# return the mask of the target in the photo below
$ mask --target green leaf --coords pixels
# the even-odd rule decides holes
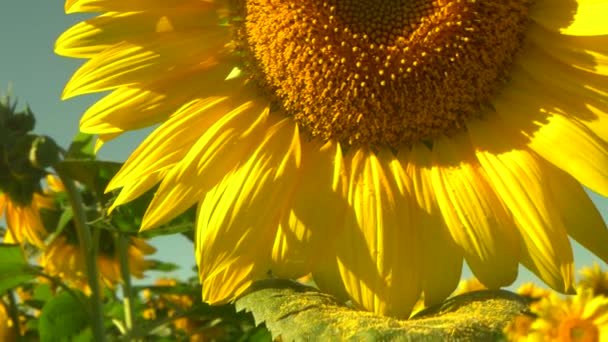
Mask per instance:
[[[23,283],[32,279],[36,276],[33,267],[28,264],[19,245],[4,244],[0,244],[0,295],[1,295],[8,290],[16,287]]]
[[[264,325],[260,325],[252,329],[247,333],[242,336],[239,340],[239,342],[269,342],[273,341],[272,335],[268,329]]]
[[[40,337],[42,342],[68,341],[79,336],[88,325],[88,314],[84,309],[81,302],[87,302],[87,297],[80,292],[74,292],[81,300],[76,299],[70,293],[63,291],[55,297],[48,301],[41,311],[39,322]]]
[[[154,262],[154,265],[149,269],[151,270],[163,272],[171,272],[179,269],[179,266],[173,263],[165,262],[158,260],[149,260]]]
[[[89,342],[94,340],[94,336],[91,328],[87,328],[83,330],[79,333],[79,334],[73,337],[70,341],[71,342]]]
[[[37,283],[35,288],[34,289],[33,294],[33,298],[37,300],[46,301],[50,300],[53,296],[53,293],[49,284],[45,283]]]
[[[398,340],[429,341],[457,340],[494,341],[502,336],[502,330],[513,317],[527,310],[526,302],[522,297],[507,291],[481,291],[469,293],[448,299],[444,304],[429,309],[414,319],[402,320],[380,316],[367,312],[357,311],[340,303],[333,297],[317,290],[291,281],[274,279],[261,281],[253,284],[246,294],[236,301],[237,309],[251,311],[257,323],[265,322],[274,337],[281,336],[282,340],[291,341],[324,340]]]
[[[70,160],[66,159],[58,163],[55,167],[57,169],[68,177],[74,179],[90,189],[101,199],[105,193],[105,189],[109,181],[122,165],[121,163],[105,161],[87,160]]]
[[[73,139],[70,145],[66,154],[65,159],[88,159],[90,160],[95,159],[94,146],[94,142],[95,140],[94,135],[79,132]]]

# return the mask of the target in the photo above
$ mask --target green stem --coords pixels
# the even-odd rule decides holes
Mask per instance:
[[[130,274],[128,260],[129,237],[125,234],[119,233],[117,240],[117,247],[118,245],[121,274],[123,281],[122,285],[123,289],[123,302],[125,317],[125,324],[127,332],[127,340],[133,331],[133,320],[132,291]]]
[[[74,214],[73,218],[80,244],[80,248],[86,263],[86,272],[89,286],[91,290],[92,314],[91,318],[94,337],[96,342],[104,342],[105,338],[103,308],[101,300],[101,293],[99,283],[99,274],[97,266],[97,260],[96,249],[93,243],[90,230],[86,223],[86,217],[83,200],[75,183],[71,178],[64,174],[59,167],[56,171],[62,182],[66,190],[70,204]]]
[[[13,291],[8,291],[9,308],[8,309],[10,318],[12,320],[15,333],[16,341],[20,342],[25,340],[21,333],[20,326],[19,314],[15,297]]]

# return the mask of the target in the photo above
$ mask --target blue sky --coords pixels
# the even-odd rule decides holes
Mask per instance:
[[[27,102],[37,115],[36,132],[52,136],[61,146],[66,146],[78,130],[78,121],[83,112],[101,96],[97,95],[83,96],[65,101],[61,101],[61,92],[66,82],[83,61],[56,56],[53,52],[54,41],[63,31],[85,17],[81,15],[64,15],[62,0],[2,0],[3,4],[0,13],[0,91],[4,92],[11,83],[13,92],[23,103]],[[169,237],[153,241],[158,249],[156,258],[177,263],[184,268],[177,276],[191,275],[189,269],[194,264],[193,247],[182,237]],[[129,134],[105,145],[99,153],[99,159],[123,161],[147,133],[143,131]],[[575,257],[577,266],[590,265],[593,261],[602,262],[575,244]],[[608,217],[608,200],[592,193],[592,198],[598,207],[604,218]],[[516,284],[535,278],[527,272],[522,272]],[[471,273],[465,272],[465,276]]]

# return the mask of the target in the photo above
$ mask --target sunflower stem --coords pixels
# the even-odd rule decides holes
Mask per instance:
[[[126,334],[127,340],[132,333],[133,327],[133,316],[132,295],[132,291],[130,273],[128,259],[129,237],[125,234],[119,233],[117,240],[118,244],[121,273],[123,281],[122,285],[123,291],[123,302],[125,318]]]
[[[20,327],[19,314],[16,299],[13,291],[8,291],[8,295],[9,307],[8,309],[9,315],[13,323],[14,333],[15,331],[15,337],[17,342],[25,341],[24,337],[22,336]]]
[[[61,168],[57,168],[56,171],[64,185],[74,214],[73,218],[80,244],[81,252],[85,258],[88,283],[91,290],[91,320],[94,337],[97,342],[105,342],[105,334],[103,310],[99,280],[99,272],[97,266],[97,255],[95,245],[94,247],[90,229],[85,222],[87,221],[83,201],[75,183],[72,179],[62,172]]]

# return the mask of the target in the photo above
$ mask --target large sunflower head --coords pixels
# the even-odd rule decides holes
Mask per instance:
[[[608,2],[585,0],[433,1],[241,0],[185,0],[163,1],[117,0],[67,0],[66,12],[102,12],[68,30],[57,41],[56,51],[63,55],[88,59],[67,84],[63,97],[108,90],[113,91],[83,114],[81,130],[99,135],[99,145],[130,130],[160,124],[138,147],[109,185],[109,189],[122,189],[113,206],[125,203],[160,184],[143,220],[142,229],[151,229],[197,204],[196,250],[204,301],[216,303],[234,299],[254,281],[269,275],[294,278],[310,273],[321,288],[376,313],[406,317],[421,294],[427,306],[443,300],[458,284],[463,259],[484,286],[494,288],[511,284],[521,263],[555,289],[564,292],[573,291],[573,259],[569,236],[608,262],[608,230],[581,185],[608,196],[607,46],[608,40]]]

